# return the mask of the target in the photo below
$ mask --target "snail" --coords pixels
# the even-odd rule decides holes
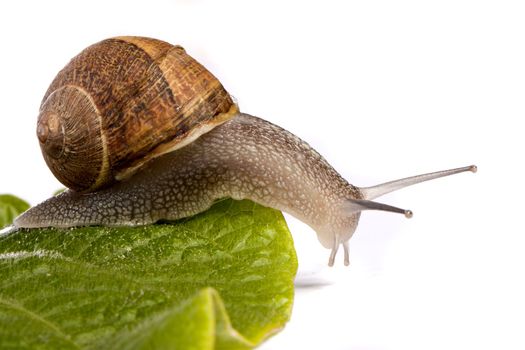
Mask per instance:
[[[182,48],[156,39],[137,37],[117,37],[104,40],[85,49],[60,71],[43,98],[37,124],[37,135],[45,161],[52,172],[69,190],[51,198],[21,214],[13,223],[14,229],[45,227],[60,228],[93,225],[121,226],[150,224],[162,220],[174,220],[191,216],[204,211],[221,198],[247,199],[288,213],[312,227],[324,247],[330,249],[329,266],[333,265],[339,247],[343,245],[345,266],[349,263],[348,242],[355,230],[362,210],[379,210],[412,215],[411,211],[372,201],[383,194],[417,183],[466,171],[476,171],[475,165],[411,177],[371,187],[362,188],[351,185],[331,167],[325,159],[305,142],[291,133],[265,120],[240,112],[235,102],[217,79]]]

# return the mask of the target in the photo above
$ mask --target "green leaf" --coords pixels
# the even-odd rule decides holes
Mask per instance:
[[[2,194],[0,197],[0,228],[11,224],[16,216],[25,211],[31,206],[28,203],[21,199],[11,195],[6,194]]]
[[[223,303],[217,292],[210,287],[202,290],[195,296],[174,310],[170,310],[165,314],[147,322],[144,327],[138,327],[131,332],[125,331],[118,336],[112,338],[113,342],[106,347],[114,349],[166,349],[170,348],[181,349],[223,349],[240,350],[252,348],[256,345],[246,339],[232,328]]]
[[[66,188],[61,188],[57,190],[52,194],[55,196],[59,194],[60,194],[66,190]]]
[[[223,200],[208,211],[191,218],[172,223],[132,228],[89,227],[70,230],[44,229],[22,231],[0,238],[0,348],[79,349],[250,349],[282,328],[290,316],[293,300],[293,280],[298,266],[291,236],[280,212],[245,201]]]

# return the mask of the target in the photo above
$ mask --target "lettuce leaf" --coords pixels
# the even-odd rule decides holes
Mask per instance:
[[[227,199],[216,203],[209,211],[176,222],[128,228],[89,227],[70,229],[42,229],[22,230],[0,238],[0,349],[170,349],[250,349],[282,328],[290,317],[294,296],[293,281],[298,266],[291,236],[281,212],[249,202]]]
[[[21,199],[12,195],[6,194],[0,194],[0,228],[11,224],[14,218],[23,212],[27,210],[30,206],[28,203]]]

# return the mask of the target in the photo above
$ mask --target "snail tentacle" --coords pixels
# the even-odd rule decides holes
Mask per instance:
[[[392,181],[369,187],[363,187],[359,189],[365,199],[374,199],[386,194],[412,185],[431,180],[456,174],[469,171],[474,173],[478,170],[474,164],[469,166],[463,167],[441,171],[418,175]]]

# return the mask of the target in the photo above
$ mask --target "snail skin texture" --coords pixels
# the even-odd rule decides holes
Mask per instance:
[[[175,220],[200,213],[222,198],[246,199],[289,213],[314,229],[322,245],[331,250],[329,265],[333,265],[339,246],[343,245],[345,266],[349,263],[348,244],[363,210],[380,210],[412,215],[410,211],[371,201],[379,196],[413,184],[466,171],[476,171],[475,165],[411,177],[367,188],[359,188],[348,183],[308,144],[289,132],[265,120],[240,112],[215,77],[185,53],[183,49],[154,39],[133,37],[122,37],[105,40],[86,49],[71,61],[59,74],[44,97],[38,123],[37,132],[45,158],[53,172],[70,189],[28,210],[14,221],[13,228],[57,227],[61,228],[92,225],[119,226],[147,225],[162,220]],[[176,121],[157,122],[148,118],[171,117]],[[167,62],[175,54],[175,63]],[[147,74],[161,74],[153,79]],[[168,123],[168,130],[160,129]],[[159,143],[159,137],[167,137]]]

